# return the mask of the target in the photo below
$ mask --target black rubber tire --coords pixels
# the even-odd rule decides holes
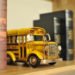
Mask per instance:
[[[28,59],[29,66],[33,67],[34,68],[38,67],[40,64],[40,59],[35,55],[30,55]],[[30,63],[30,60],[32,57],[36,59],[36,63],[34,64]]]
[[[56,63],[57,62],[53,62],[49,63],[49,65],[55,65]]]
[[[7,60],[7,64],[10,65],[16,65],[16,62],[13,62],[13,61],[10,55],[7,55],[7,59],[9,58],[9,61]]]

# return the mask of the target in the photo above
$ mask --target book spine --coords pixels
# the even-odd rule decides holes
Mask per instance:
[[[61,39],[60,32],[60,23],[58,18],[56,17],[53,18],[54,20],[53,19],[54,23],[54,37],[55,41],[59,44],[61,44],[61,40],[59,39]]]
[[[73,13],[71,11],[67,10],[66,11],[66,17],[65,15],[66,19],[66,41],[67,53],[67,60],[73,60],[74,55],[73,52],[73,44],[74,46],[73,41]]]

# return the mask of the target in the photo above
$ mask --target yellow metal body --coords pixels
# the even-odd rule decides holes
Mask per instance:
[[[15,30],[9,30],[7,33],[7,45],[8,43],[7,48],[7,54],[10,55],[13,61],[18,61],[16,60],[23,61],[27,61],[29,56],[33,54],[35,54],[38,58],[42,60],[43,59],[53,60],[59,58],[58,54],[57,56],[47,56],[44,51],[44,50],[47,44],[48,45],[53,45],[51,44],[57,45],[56,42],[50,42],[42,40],[40,41],[27,41],[27,36],[28,34],[35,35],[44,36],[46,33],[45,29],[39,27],[35,27],[33,28],[27,28]],[[24,37],[25,35],[25,39]],[[48,50],[47,48],[46,50]]]
[[[10,51],[7,51],[7,55],[9,55],[15,63],[16,59],[14,53]]]

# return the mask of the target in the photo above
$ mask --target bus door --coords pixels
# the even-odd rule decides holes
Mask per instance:
[[[23,55],[24,59],[26,59],[27,52],[26,47],[26,36],[23,36],[23,50],[24,48]]]
[[[19,42],[19,57],[21,60],[25,60],[26,56],[26,49],[25,40],[25,36],[18,36]]]

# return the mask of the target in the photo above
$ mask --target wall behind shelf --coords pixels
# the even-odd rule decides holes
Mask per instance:
[[[18,28],[31,27],[33,26],[33,20],[35,19],[39,19],[39,14],[42,13],[51,12],[52,10],[52,3],[50,2],[48,2],[44,0],[8,0],[7,5],[7,29],[14,29]]]

